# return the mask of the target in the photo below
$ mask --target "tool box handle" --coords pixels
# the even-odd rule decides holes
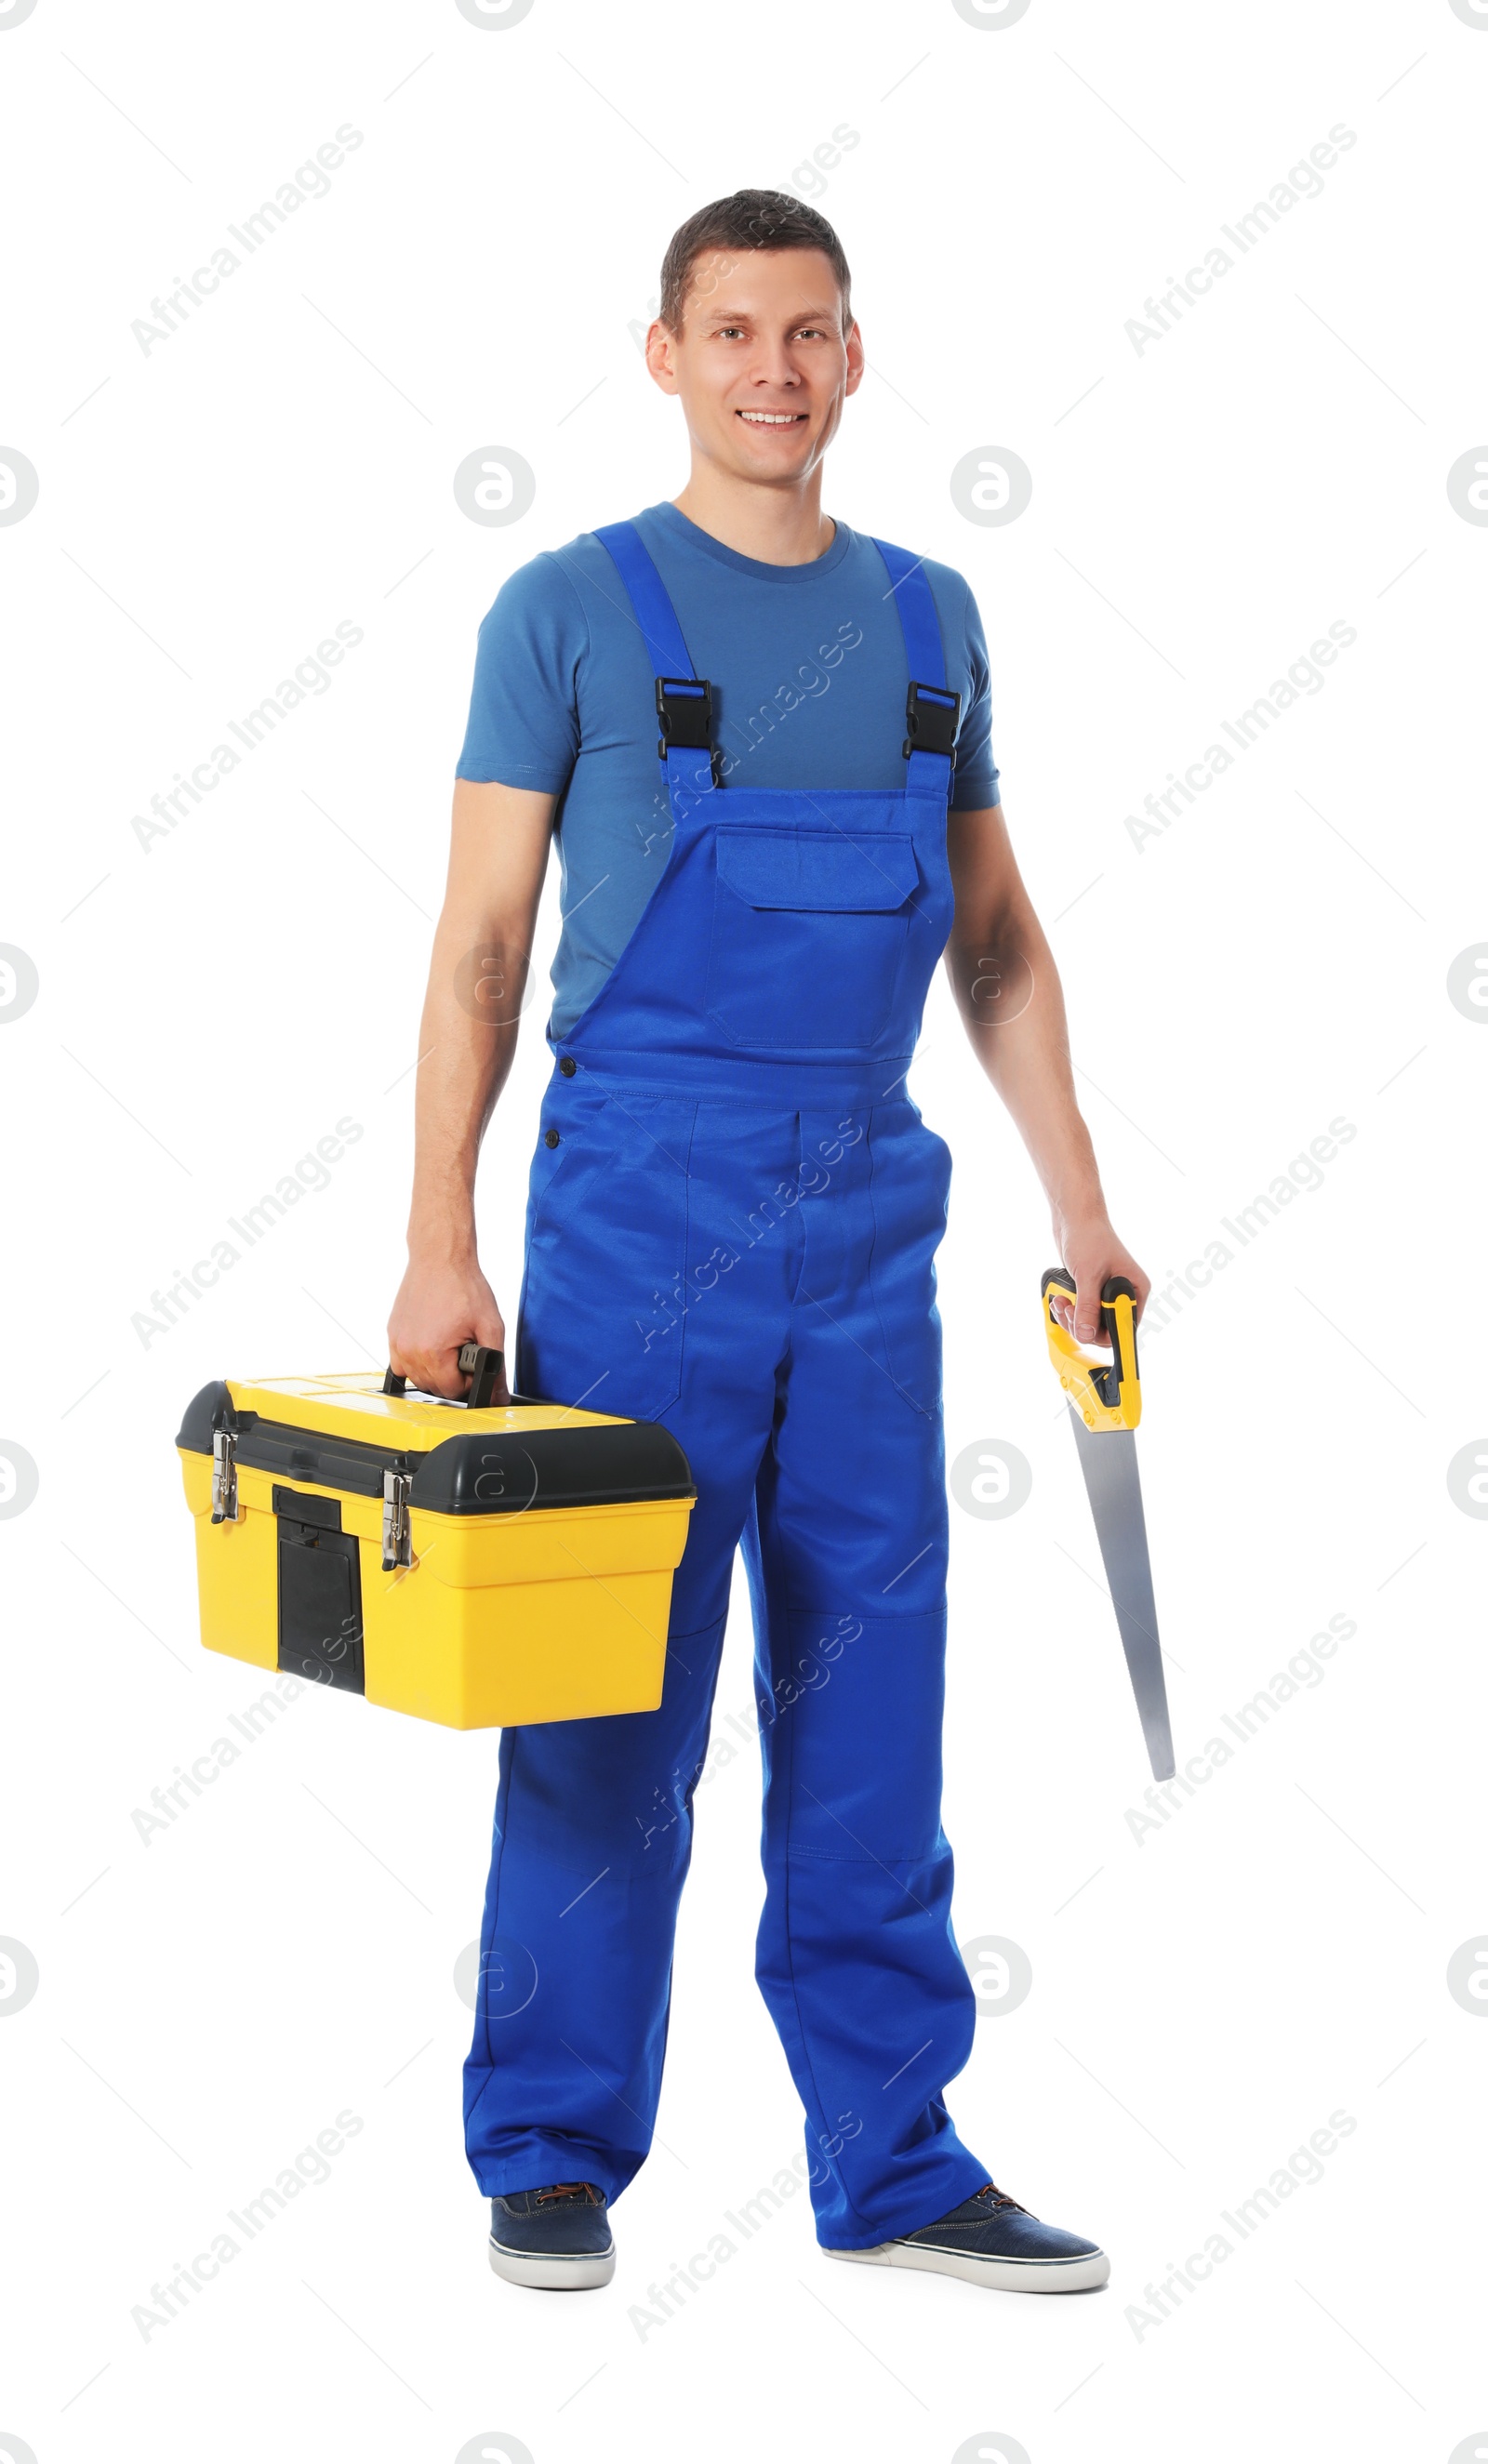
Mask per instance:
[[[1054,1314],[1053,1301],[1056,1296],[1074,1302],[1077,1296],[1075,1277],[1062,1265],[1046,1270],[1041,1277],[1041,1295],[1049,1351],[1056,1368],[1082,1373],[1105,1417],[1103,1425],[1135,1427],[1140,1418],[1141,1397],[1135,1321],[1136,1288],[1129,1279],[1118,1274],[1107,1279],[1101,1289],[1101,1340],[1111,1347],[1112,1361],[1099,1365],[1083,1353]]]
[[[463,1398],[438,1397],[446,1402],[462,1400],[467,1409],[484,1409],[491,1405],[497,1389],[503,1380],[503,1352],[500,1349],[481,1346],[472,1341],[461,1346],[457,1357],[457,1368],[471,1378],[470,1390]],[[407,1392],[407,1378],[389,1366],[382,1388],[385,1395],[401,1398]]]

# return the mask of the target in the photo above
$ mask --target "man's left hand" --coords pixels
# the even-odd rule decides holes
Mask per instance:
[[[1134,1315],[1139,1324],[1151,1287],[1150,1280],[1114,1231],[1108,1217],[1103,1214],[1075,1222],[1055,1223],[1063,1265],[1076,1282],[1077,1297],[1073,1311],[1068,1301],[1055,1297],[1052,1307],[1060,1323],[1083,1344],[1105,1345],[1101,1330],[1101,1289],[1111,1276],[1125,1276],[1133,1285],[1137,1294]]]

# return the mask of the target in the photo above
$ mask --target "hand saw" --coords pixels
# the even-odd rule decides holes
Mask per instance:
[[[1101,1292],[1102,1337],[1111,1345],[1112,1361],[1099,1364],[1083,1352],[1053,1311],[1055,1298],[1076,1302],[1075,1277],[1061,1266],[1044,1272],[1040,1288],[1049,1354],[1064,1388],[1096,1530],[1154,1778],[1160,1781],[1173,1777],[1175,1765],[1135,1443],[1142,1404],[1137,1355],[1133,1284],[1119,1275],[1106,1280]]]

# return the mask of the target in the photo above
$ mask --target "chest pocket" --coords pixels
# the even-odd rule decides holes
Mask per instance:
[[[717,876],[706,993],[707,1010],[734,1044],[756,1049],[780,1047],[867,1054],[877,1049],[895,1019],[907,953],[909,921],[920,878],[913,840],[908,833],[798,829],[720,825],[716,830]]]

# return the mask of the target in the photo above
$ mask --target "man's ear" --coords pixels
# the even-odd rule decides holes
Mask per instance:
[[[848,395],[855,392],[862,379],[866,363],[864,348],[858,324],[855,318],[846,338],[848,369],[845,391]]]
[[[646,365],[653,379],[665,393],[676,396],[679,389],[675,362],[677,340],[669,327],[658,318],[653,321],[648,330],[645,347]]]

